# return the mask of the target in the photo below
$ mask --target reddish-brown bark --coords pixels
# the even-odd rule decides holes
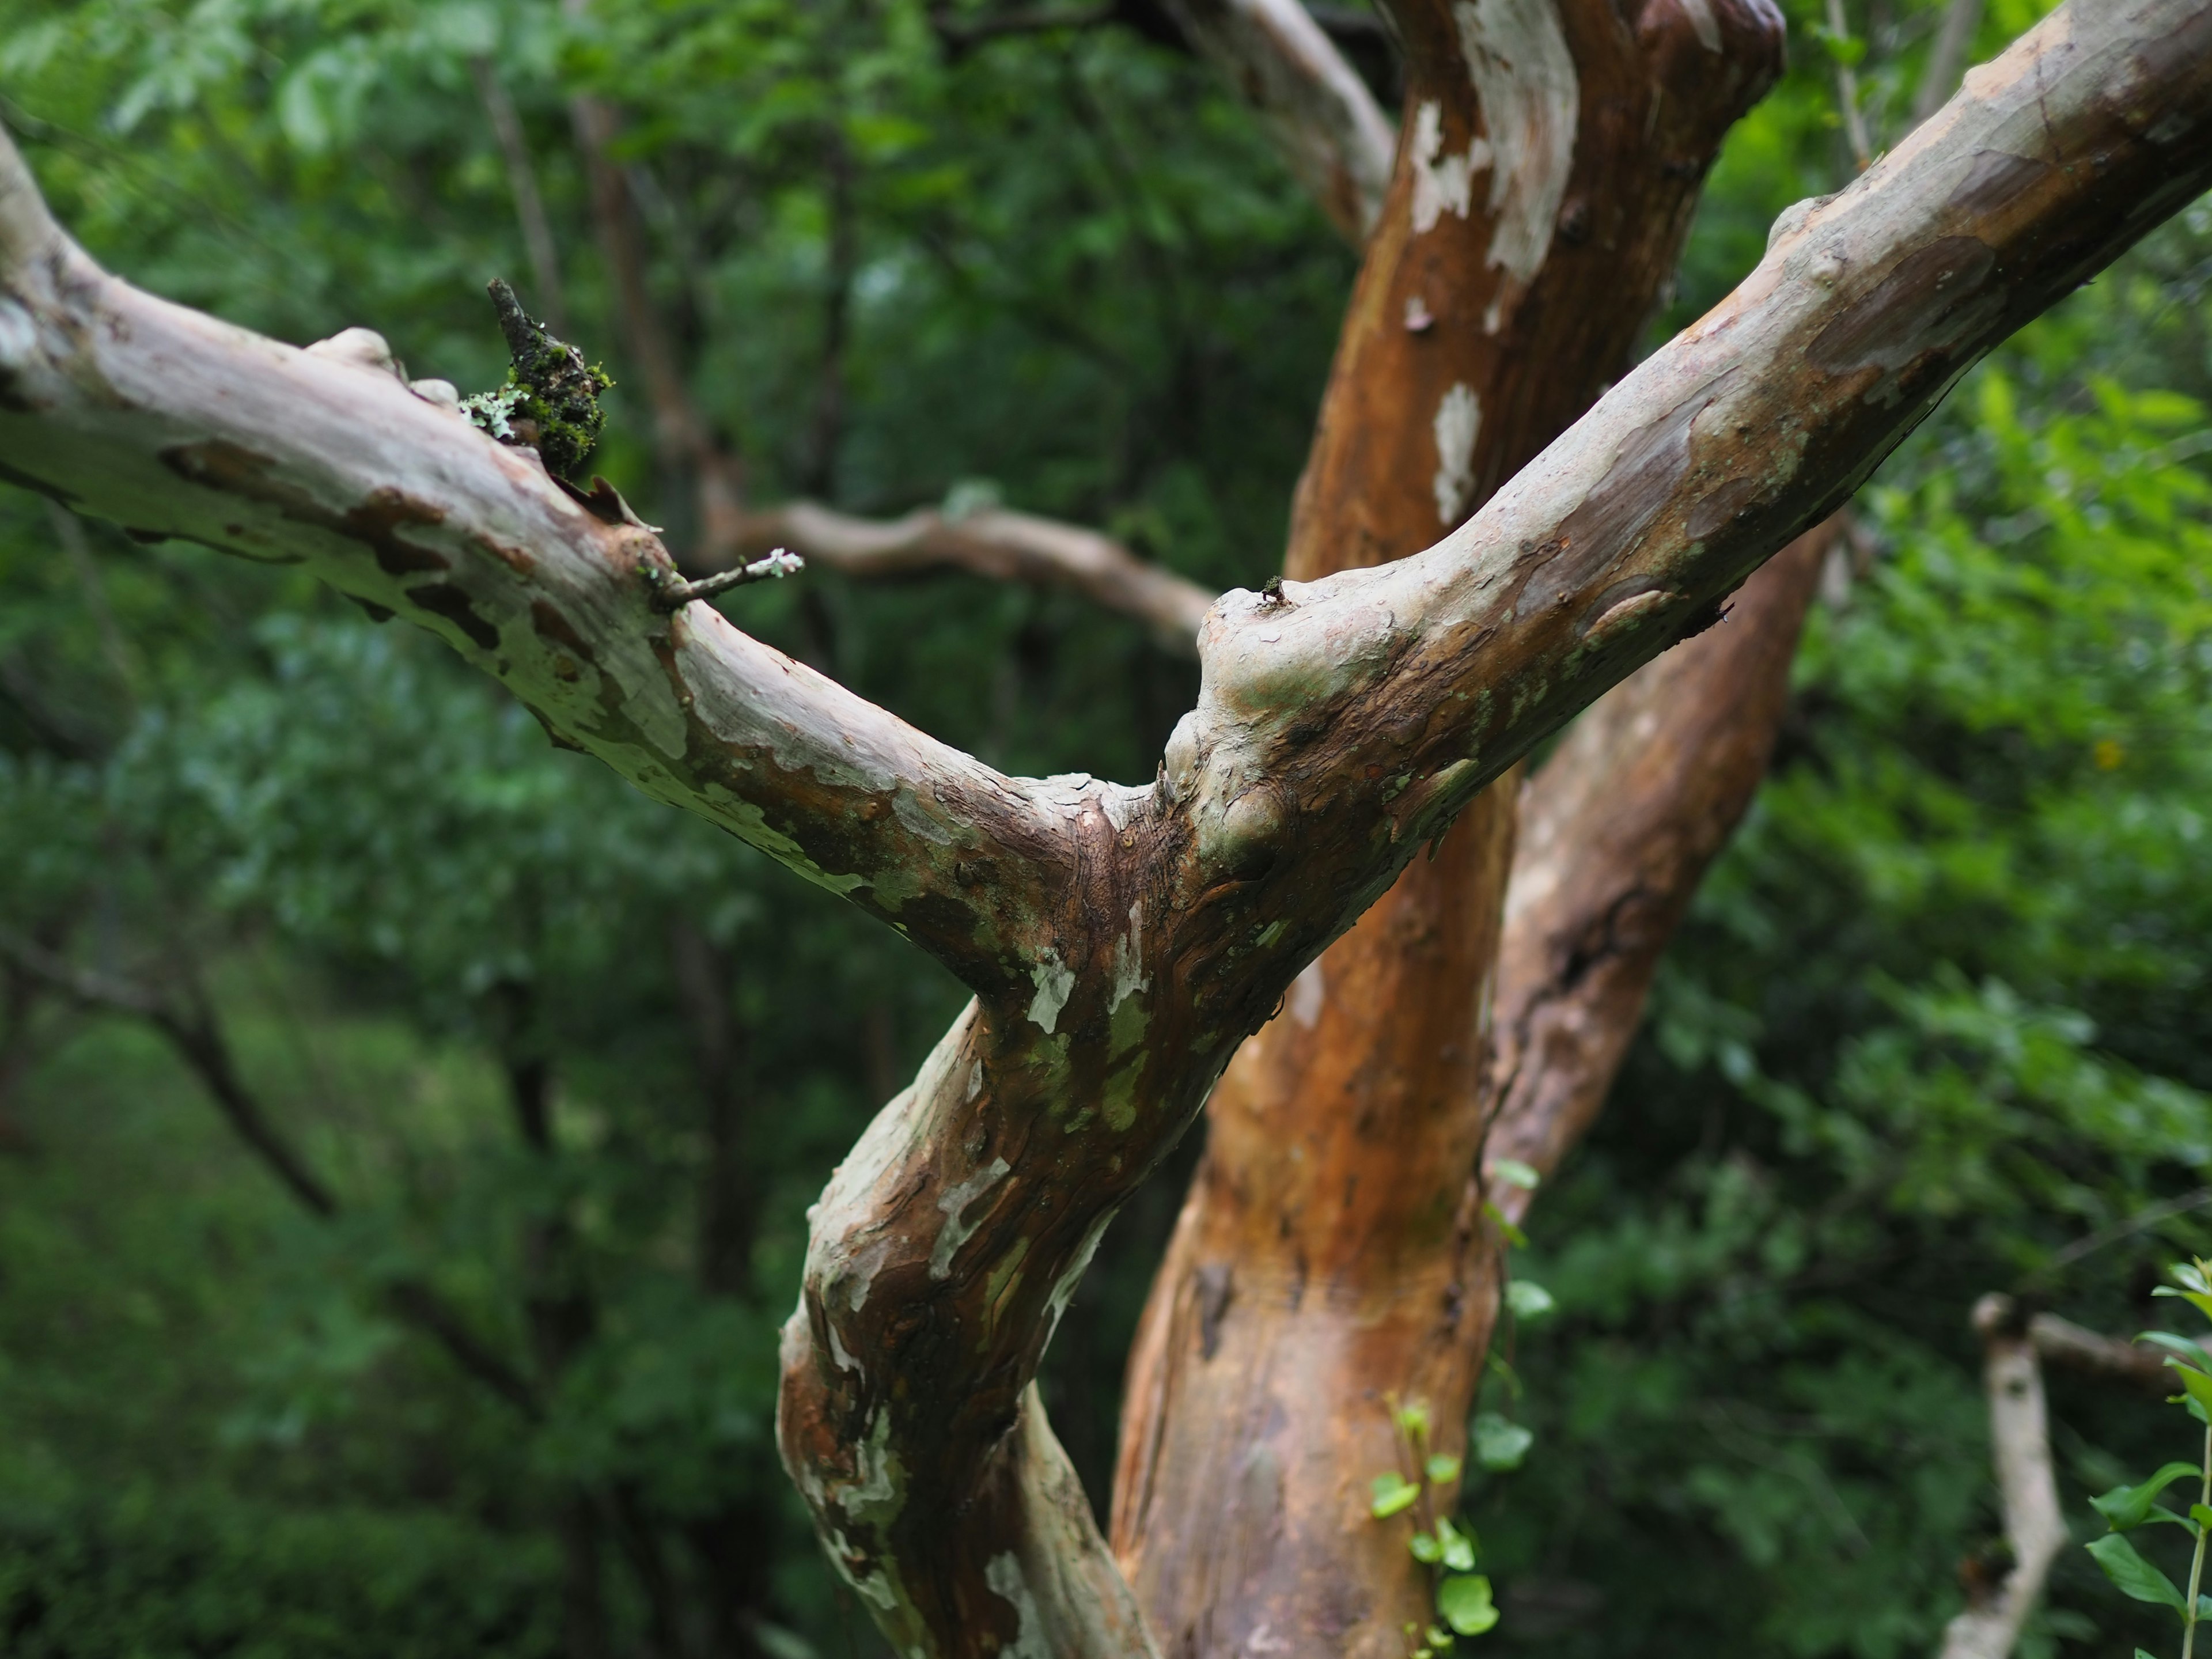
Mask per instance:
[[[1762,779],[1787,702],[1790,663],[1838,522],[1832,519],[1793,543],[1737,591],[1726,621],[1650,664],[1590,708],[1524,791],[1492,1007],[1494,1121],[1485,1143],[1485,1162],[1515,1159],[1548,1176],[1593,1122],[1637,1030],[1656,963],[1707,866],[1731,836]],[[1519,1220],[1534,1196],[1528,1188],[1499,1182],[1491,1195],[1510,1219]]]
[[[1131,1655],[1154,1650],[1029,1386],[1048,1338],[1111,1212],[1187,1127],[1218,1073],[1310,963],[1498,776],[1608,687],[1698,628],[1751,571],[1840,504],[1977,358],[2212,182],[2212,18],[2196,0],[2104,0],[2055,12],[1846,191],[1785,216],[1762,264],[1727,301],[1643,363],[1455,532],[1413,558],[1217,601],[1200,634],[1201,688],[1148,788],[1003,776],[751,641],[702,604],[671,612],[666,551],[612,501],[581,500],[374,363],[300,352],[155,300],[100,270],[55,226],[8,139],[0,147],[0,473],[149,533],[179,535],[247,556],[282,558],[436,633],[575,741],[660,798],[708,817],[894,925],[968,981],[978,1000],[850,1156],[813,1214],[801,1305],[786,1328],[779,1445],[833,1557],[902,1652]]]
[[[1429,1618],[1425,1579],[1405,1553],[1402,1531],[1366,1520],[1367,1480],[1397,1462],[1387,1396],[1427,1402],[1447,1445],[1457,1443],[1495,1313],[1497,1279],[1474,1176],[1486,1117],[1487,1003],[1516,816],[1509,774],[1291,988],[1286,1009],[1234,1060],[1208,1104],[1209,1144],[1130,1356],[1112,1541],[1157,1637],[1170,1653],[1398,1654],[1403,1623]],[[1779,66],[1781,20],[1763,3],[1699,11],[1656,0],[1630,26],[1609,3],[1562,5],[1553,40],[1501,38],[1440,3],[1404,0],[1392,9],[1407,46],[1408,87],[1397,172],[1353,295],[1294,513],[1285,570],[1301,581],[1411,555],[1453,526],[1583,410],[1621,365],[1674,264],[1699,183],[1729,123],[1763,91]],[[1478,58],[1523,58],[1522,100],[1484,111]],[[1497,182],[1473,169],[1460,201],[1437,170],[1486,147],[1498,169],[1518,146],[1519,175]]]

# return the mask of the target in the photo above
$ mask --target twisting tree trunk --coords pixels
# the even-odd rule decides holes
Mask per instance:
[[[1486,1118],[1487,1011],[1516,816],[1511,773],[1291,987],[1285,1012],[1243,1047],[1212,1097],[1208,1146],[1132,1352],[1115,1497],[1113,1541],[1157,1637],[1171,1653],[1401,1654],[1403,1625],[1429,1621],[1428,1589],[1401,1534],[1366,1521],[1368,1479],[1399,1464],[1389,1401],[1425,1401],[1451,1448],[1479,1379],[1497,1297],[1494,1236],[1481,1224],[1476,1168]],[[1396,175],[1361,270],[1294,511],[1286,573],[1300,580],[1414,554],[1457,523],[1571,421],[1622,367],[1677,258],[1699,184],[1728,127],[1780,70],[1782,20],[1763,0],[1691,8],[1656,0],[1630,24],[1610,3],[1449,7],[1439,0],[1400,0],[1390,8],[1406,50],[1407,92]]]
[[[2197,0],[2102,0],[2054,13],[1846,191],[1785,216],[1761,265],[1714,312],[1638,368],[1458,529],[1411,558],[1218,601],[1200,635],[1201,690],[1149,787],[1009,777],[924,736],[685,599],[665,548],[614,502],[561,488],[531,453],[500,447],[372,362],[297,351],[152,298],[103,272],[55,226],[10,143],[0,148],[0,474],[133,527],[304,568],[427,629],[506,685],[562,737],[890,924],[965,981],[975,1000],[844,1163],[814,1212],[800,1307],[785,1329],[780,1445],[832,1558],[902,1654],[1141,1655],[1157,1650],[1029,1385],[1053,1328],[1111,1213],[1185,1130],[1232,1054],[1311,963],[1497,778],[1603,691],[1700,626],[1753,569],[1838,506],[1981,353],[2091,275],[2212,181],[2212,15]]]

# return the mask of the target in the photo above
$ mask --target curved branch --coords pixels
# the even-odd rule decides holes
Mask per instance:
[[[1395,144],[1389,122],[1359,75],[1299,0],[1164,0],[1164,4],[1194,46],[1261,114],[1281,155],[1341,234],[1356,246],[1364,242],[1379,216],[1391,176]]]
[[[1789,672],[1804,615],[1841,524],[1833,518],[1796,542],[1739,589],[1725,623],[1670,652],[1616,687],[1587,710],[1522,795],[1521,837],[1509,886],[1494,1002],[1493,1119],[1483,1147],[1486,1170],[1513,1159],[1549,1177],[1595,1120],[1636,1032],[1656,965],[1711,861],[1723,847],[1758,789],[1787,702]],[[1534,1194],[1515,1183],[1486,1181],[1492,1200],[1515,1223],[1524,1217]]]
[[[141,1018],[161,1033],[200,1082],[231,1128],[301,1206],[319,1220],[330,1220],[340,1212],[336,1195],[286,1138],[237,1072],[225,1031],[197,993],[182,1006],[137,982],[80,966],[33,940],[0,928],[0,955],[56,991],[88,1008]],[[434,1340],[458,1367],[526,1417],[535,1417],[542,1408],[532,1385],[475,1333],[459,1312],[427,1282],[411,1277],[389,1283],[383,1292],[392,1311]]]
[[[1068,587],[1100,605],[1146,623],[1162,647],[1194,656],[1197,629],[1215,600],[1213,592],[1135,554],[1100,532],[1019,512],[993,507],[957,517],[925,507],[885,521],[860,518],[799,500],[770,510],[744,514],[729,550],[744,558],[780,546],[860,579],[886,578],[935,568],[955,568],[992,579]]]
[[[156,300],[104,273],[52,223],[11,144],[0,140],[0,475],[151,535],[177,536],[254,560],[305,563],[341,591],[416,621],[505,684],[557,735],[600,757],[647,793],[701,814],[907,933],[980,990],[1004,993],[1028,981],[1037,927],[1069,878],[1066,822],[1059,802],[923,735],[820,675],[747,637],[704,604],[663,616],[653,602],[677,572],[657,538],[613,503],[557,487],[531,452],[502,447],[386,372],[334,356],[299,351]]]
[[[1628,377],[1456,533],[1413,559],[1218,601],[1202,630],[1200,703],[1176,728],[1154,789],[1003,778],[760,647],[700,606],[664,622],[649,593],[673,568],[648,532],[587,512],[538,469],[373,371],[307,356],[154,301],[105,276],[52,228],[11,148],[0,148],[0,447],[10,475],[138,526],[261,557],[297,558],[344,591],[409,613],[644,788],[715,819],[906,930],[978,985],[980,999],[848,1159],[813,1218],[801,1308],[786,1330],[780,1439],[825,1541],[902,1648],[931,1653],[1149,1653],[1134,1605],[1024,1394],[1104,1223],[1185,1128],[1229,1057],[1311,959],[1491,781],[1604,689],[1698,625],[1747,573],[1843,500],[1982,352],[2094,271],[2212,179],[2212,15],[2196,0],[2106,0],[2053,14],[1907,142],[1833,200],[1786,219],[1767,258],[1729,301]]]

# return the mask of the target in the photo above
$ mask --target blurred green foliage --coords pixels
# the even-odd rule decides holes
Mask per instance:
[[[0,491],[0,925],[220,1036],[237,1086],[330,1196],[318,1214],[270,1176],[182,1045],[143,1017],[81,1006],[17,970],[0,984],[0,1650],[35,1656],[873,1652],[861,1612],[834,1588],[770,1449],[775,1333],[796,1285],[805,1204],[958,1004],[947,978],[835,902],[568,754],[422,637],[379,629],[295,574],[125,538]],[[1525,1322],[1483,1405],[1488,1457],[1467,1504],[1504,1617],[1482,1641],[1513,1652],[1864,1656],[1929,1651],[1997,1534],[1969,1305],[2000,1288],[2123,1334],[2150,1322],[2154,1264],[2206,1248],[2208,911],[2212,216],[2201,205],[1981,368],[1862,497],[1863,545],[1830,571],[1773,780],[1667,963],[1650,1024],[1596,1136],[1536,1208]],[[373,325],[415,372],[488,389],[506,365],[482,285],[502,275],[617,374],[599,469],[684,545],[692,508],[653,447],[591,231],[567,99],[606,100],[691,388],[763,502],[809,490],[861,513],[984,498],[1105,526],[1203,582],[1255,584],[1271,569],[1352,265],[1247,117],[1195,61],[1130,28],[1069,29],[951,46],[917,0],[659,0],[577,17],[544,0],[0,0],[0,107],[65,221],[110,265],[153,289],[297,342]],[[1195,678],[1128,624],[1065,596],[949,577],[862,587],[817,571],[731,600],[740,623],[998,765],[1144,778]],[[1790,0],[1795,68],[1721,160],[1665,327],[1711,304],[1756,258],[1777,211],[1848,176],[1820,0]],[[1102,1498],[1126,1339],[1180,1193],[1171,1175],[1125,1212],[1055,1345],[1045,1379],[1057,1426]],[[2155,1449],[2156,1407],[2060,1376],[2052,1395],[2069,1517]],[[1940,7],[1852,1],[1865,114],[1879,136],[1901,131]],[[2140,1636],[2071,1552],[2029,1651],[2124,1655]],[[486,88],[512,100],[560,251],[555,296],[527,258]],[[1991,0],[1977,45],[1985,58],[2044,8]],[[473,1351],[521,1381],[521,1403],[488,1383]]]

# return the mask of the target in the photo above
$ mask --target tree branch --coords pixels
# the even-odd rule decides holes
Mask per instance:
[[[1198,629],[1214,601],[1213,592],[1136,555],[1109,536],[1081,526],[997,507],[956,516],[926,507],[886,521],[862,519],[803,500],[773,509],[744,514],[728,554],[744,558],[781,546],[860,580],[887,578],[937,568],[954,568],[991,579],[1068,587],[1102,606],[1145,622],[1162,647],[1194,656]]]
[[[1994,1464],[2014,1565],[1994,1594],[1954,1617],[1947,1628],[1941,1659],[2007,1659],[2040,1595],[2051,1566],[2069,1540],[2053,1479],[2045,1401],[2035,1342],[2014,1323],[2008,1298],[1990,1295],[1977,1304],[1972,1320],[1985,1346],[1985,1377]]]
[[[653,599],[677,572],[652,532],[555,484],[530,452],[502,447],[386,373],[277,344],[157,301],[103,273],[51,222],[11,145],[0,139],[0,444],[6,477],[153,534],[175,535],[254,559],[305,562],[335,586],[424,625],[507,685],[555,732],[602,758],[649,793],[686,805],[892,923],[981,988],[1028,983],[1036,920],[1050,911],[1069,858],[1062,790],[1020,784],[928,738],[738,631],[702,604],[662,617]]]
[[[1342,235],[1356,247],[1364,242],[1379,216],[1391,175],[1395,145],[1389,120],[1363,80],[1299,0],[1162,0],[1190,42],[1261,115],[1282,157]]]
[[[1911,107],[1911,118],[1916,125],[1935,112],[1955,90],[1960,75],[1966,64],[1984,7],[1984,0],[1949,0],[1936,42],[1932,44]]]
[[[11,146],[0,148],[0,446],[9,475],[136,526],[262,556],[297,557],[330,582],[429,626],[573,737],[661,798],[704,813],[908,931],[977,985],[981,996],[844,1164],[813,1218],[802,1307],[786,1330],[781,1443],[832,1554],[902,1650],[1149,1652],[1134,1607],[1025,1388],[1106,1220],[1186,1127],[1231,1054],[1310,962],[1481,788],[1605,688],[1697,626],[1751,569],[1847,495],[1980,353],[2091,274],[2212,179],[2212,15],[2193,0],[2112,1],[2055,12],[1913,137],[1833,200],[1785,218],[1767,258],[1729,301],[1630,375],[1458,532],[1415,558],[1219,601],[1202,630],[1200,704],[1176,728],[1155,788],[1003,778],[760,647],[700,606],[664,621],[640,572],[672,569],[649,533],[596,518],[537,468],[374,371],[315,359],[150,299],[99,271],[47,219]]]
[[[183,1006],[134,981],[80,966],[35,941],[0,928],[0,953],[18,968],[84,1006],[143,1019],[161,1034],[200,1082],[233,1130],[302,1207],[319,1220],[333,1219],[341,1209],[334,1194],[284,1136],[239,1074],[222,1025],[195,989]],[[435,1340],[459,1367],[527,1417],[541,1410],[534,1391],[501,1357],[474,1334],[460,1315],[426,1282],[409,1277],[386,1285],[384,1297],[395,1313]]]
[[[1656,965],[1711,860],[1727,842],[1761,782],[1787,702],[1790,663],[1826,554],[1841,532],[1840,514],[1799,538],[1739,589],[1725,622],[1656,659],[1590,707],[1525,791],[1493,1003],[1495,1114],[1484,1145],[1486,1191],[1510,1221],[1522,1220],[1534,1195],[1528,1188],[1486,1177],[1501,1159],[1517,1161],[1549,1177],[1595,1121],[1635,1034]]]
[[[538,186],[527,139],[514,101],[489,58],[477,54],[468,58],[468,68],[501,153],[536,289],[532,300],[554,334],[567,338],[569,330],[556,245]]]
[[[1208,1102],[1208,1143],[1131,1353],[1114,1502],[1113,1543],[1163,1646],[1179,1652],[1263,1629],[1291,1655],[1401,1653],[1401,1628],[1432,1616],[1432,1589],[1389,1528],[1345,1526],[1373,1474],[1401,1457],[1384,1396],[1423,1400],[1452,1452],[1480,1378],[1501,1280],[1475,1176],[1488,1110],[1488,1009],[1516,814],[1510,775],[1484,794],[1291,986],[1284,1012],[1241,1048]],[[1645,315],[1675,267],[1697,188],[1728,126],[1779,70],[1782,20],[1764,6],[1723,4],[1697,15],[1655,6],[1631,30],[1613,5],[1461,6],[1401,0],[1392,7],[1408,88],[1395,185],[1366,252],[1293,511],[1285,574],[1304,580],[1419,552],[1583,412],[1629,357]]]

